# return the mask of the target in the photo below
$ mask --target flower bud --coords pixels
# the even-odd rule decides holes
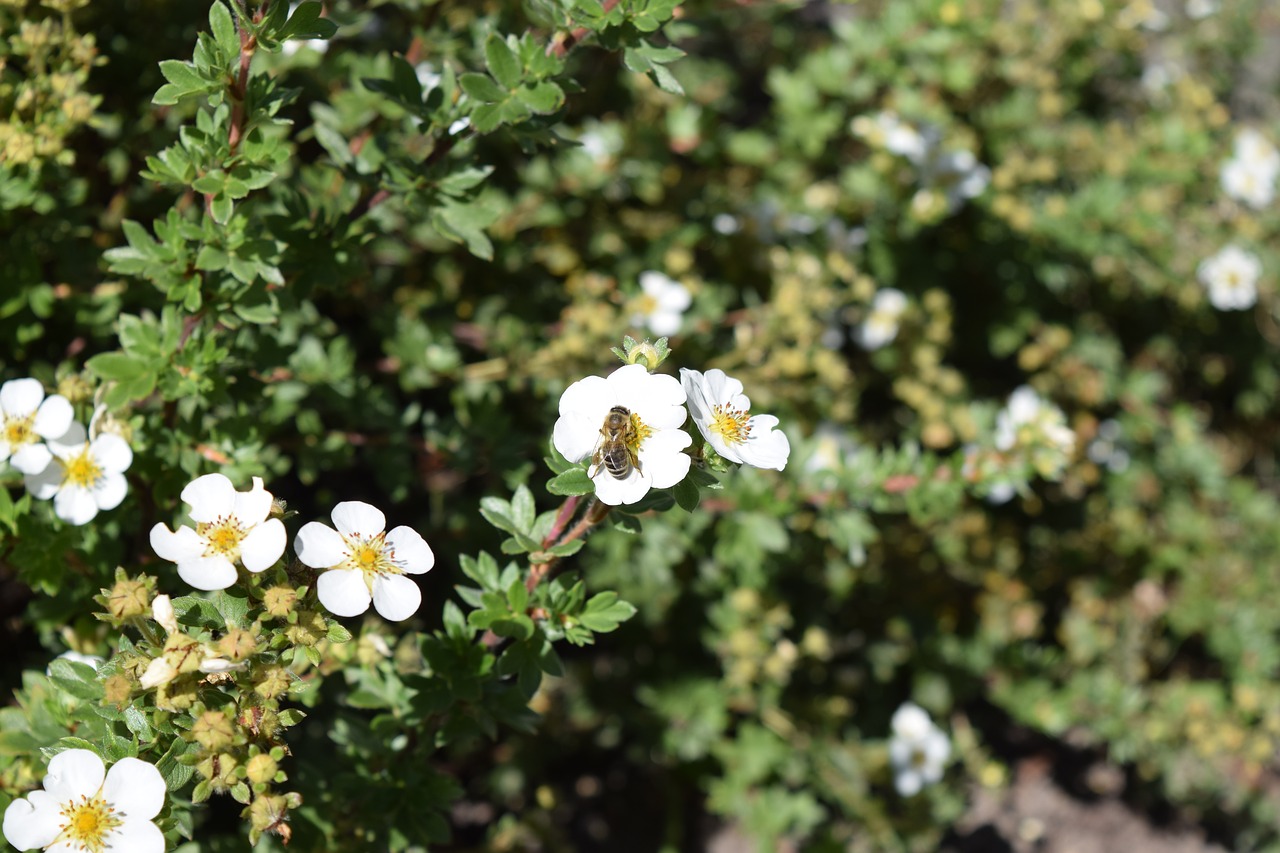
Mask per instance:
[[[126,577],[120,571],[116,582],[107,595],[106,605],[111,616],[120,620],[143,615],[148,612],[148,604],[150,600],[148,585],[145,579],[134,580]]]
[[[274,586],[265,591],[263,603],[267,614],[276,618],[287,618],[290,612],[294,610],[298,597],[295,589],[285,586]]]
[[[153,619],[169,634],[177,633],[179,629],[174,609],[170,597],[166,595],[159,595],[152,601],[151,610]]]
[[[211,752],[216,752],[231,746],[234,741],[236,733],[231,721],[226,714],[220,711],[206,711],[197,718],[191,728],[191,733],[196,742]]]
[[[296,624],[290,625],[286,630],[286,636],[294,645],[303,646],[314,646],[327,636],[328,631],[326,623],[321,613],[314,611],[299,611]]]
[[[292,680],[287,670],[277,665],[266,669],[257,681],[254,688],[254,692],[264,699],[271,699],[282,695],[291,687]]]
[[[104,680],[104,699],[105,703],[121,708],[130,703],[133,691],[134,682],[124,675],[116,674]]]
[[[261,753],[250,758],[246,765],[248,781],[253,784],[266,784],[274,781],[279,768],[277,763],[269,754]]]
[[[217,650],[222,656],[234,661],[239,661],[248,658],[257,650],[257,639],[251,631],[236,627],[231,627],[227,633],[217,644]]]

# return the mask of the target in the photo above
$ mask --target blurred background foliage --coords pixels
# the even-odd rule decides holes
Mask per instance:
[[[131,404],[135,459],[130,499],[86,529],[68,529],[22,500],[18,476],[1,495],[7,683],[66,648],[101,653],[112,640],[87,614],[117,564],[159,572],[144,535],[192,475],[218,469],[240,482],[255,474],[309,519],[341,500],[369,499],[420,530],[437,551],[419,627],[438,628],[437,608],[462,582],[457,555],[495,546],[476,509],[480,497],[546,481],[542,459],[562,388],[611,367],[607,348],[645,331],[641,272],[659,270],[693,295],[673,340],[675,363],[739,376],[759,410],[779,414],[795,448],[785,473],[738,470],[695,511],[646,515],[640,534],[601,530],[572,561],[592,590],[616,589],[639,613],[618,632],[565,655],[566,671],[534,696],[537,725],[438,755],[456,849],[694,849],[727,824],[770,849],[933,850],[976,793],[1012,784],[1002,730],[1021,724],[1119,766],[1131,802],[1161,804],[1237,849],[1280,849],[1280,635],[1276,437],[1280,377],[1275,204],[1256,209],[1224,197],[1218,174],[1243,126],[1277,138],[1276,9],[1247,0],[1201,10],[1155,0],[935,0],[681,3],[654,43],[684,49],[665,77],[602,37],[567,44],[557,2],[325,2],[337,35],[254,57],[254,70],[289,90],[264,138],[275,181],[239,202],[228,226],[206,214],[200,193],[158,180],[154,159],[194,118],[192,101],[153,105],[164,60],[189,58],[208,5],[137,0],[2,2],[0,16],[0,326],[4,378],[33,375],[70,394],[84,378],[87,358],[119,348],[162,366],[118,402]],[[512,33],[565,65],[563,106],[490,133],[452,78],[484,67],[488,33]],[[316,706],[292,746],[304,802],[346,801],[356,816],[396,823],[334,779],[333,766],[391,760],[367,735],[374,715],[332,682],[333,707]],[[992,474],[966,448],[992,446],[997,411],[1021,384],[1061,407],[1076,440],[1060,460]],[[166,218],[249,266],[189,299],[189,284],[103,253],[137,243],[124,229]],[[908,699],[925,706],[954,741],[945,781],[908,800],[894,794],[886,747],[891,713]],[[1226,313],[1210,306],[1197,265],[1230,242],[1246,245],[1263,263],[1256,307]],[[884,287],[907,296],[893,340],[869,350],[856,334]],[[884,116],[895,116],[968,171],[895,153]],[[199,817],[193,850],[240,849],[217,805]],[[318,850],[327,817],[318,808],[295,819],[295,845]],[[406,110],[406,73],[448,95]]]

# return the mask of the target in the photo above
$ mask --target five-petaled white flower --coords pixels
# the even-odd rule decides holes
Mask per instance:
[[[59,394],[45,397],[44,388],[38,380],[29,378],[6,381],[0,388],[0,461],[7,460],[22,474],[38,474],[50,464],[53,455],[41,439],[57,439],[66,433],[72,424],[73,412],[70,402]]]
[[[131,757],[122,758],[106,771],[102,760],[89,749],[71,749],[57,754],[50,760],[43,788],[11,803],[3,816],[3,833],[7,841],[20,850],[44,849],[58,853],[102,853],[107,850],[134,853],[164,853],[165,841],[161,831],[152,821],[164,805],[166,785],[159,771],[150,763]]]
[[[331,514],[336,530],[320,522],[308,522],[296,535],[294,545],[299,560],[310,567],[325,570],[316,582],[320,603],[337,616],[354,616],[366,612],[371,602],[379,614],[390,621],[402,621],[413,615],[421,604],[421,592],[417,584],[405,575],[425,573],[434,566],[434,554],[420,534],[406,526],[399,526],[384,534],[386,519],[381,511],[362,501],[339,502]]]
[[[783,470],[789,457],[790,446],[786,434],[776,428],[779,419],[771,415],[749,415],[750,401],[743,393],[743,384],[716,368],[704,373],[682,367],[681,381],[686,394],[690,413],[696,426],[717,454],[730,461],[762,468]]]
[[[612,506],[636,503],[652,488],[668,488],[680,482],[688,472],[692,459],[682,451],[692,443],[692,437],[680,428],[686,419],[685,391],[674,377],[649,373],[643,365],[635,364],[622,366],[607,377],[591,376],[573,383],[564,391],[559,404],[559,416],[552,434],[555,448],[572,463],[592,458],[591,475],[599,501]],[[619,417],[620,423],[611,437],[605,420]],[[614,450],[611,463],[595,457]]]
[[[253,573],[261,572],[275,564],[284,552],[286,541],[285,527],[279,519],[269,517],[274,497],[263,488],[263,479],[254,476],[252,488],[246,492],[237,492],[227,476],[215,473],[198,477],[183,489],[180,498],[190,506],[189,514],[197,527],[182,526],[172,531],[163,523],[155,524],[150,533],[151,546],[161,558],[176,563],[180,577],[195,588],[203,590],[220,590],[231,586],[237,580],[236,561]]]
[[[892,737],[889,743],[889,756],[894,772],[895,787],[901,796],[913,796],[927,784],[935,783],[940,780],[951,749],[949,739],[931,720],[927,712],[913,703],[907,702],[897,709],[891,720]]]
[[[1065,414],[1055,405],[1042,399],[1031,386],[1020,386],[1010,395],[1006,407],[998,415],[994,441],[997,449],[1006,453],[1016,446],[1030,446],[1047,443],[1065,455],[1071,453],[1075,444],[1075,432],[1067,425]]]
[[[875,350],[893,341],[899,330],[899,321],[907,306],[907,298],[902,292],[894,288],[883,288],[877,292],[873,298],[869,314],[856,331],[856,337],[860,345],[867,350]]]
[[[1260,261],[1255,255],[1235,245],[1228,245],[1198,266],[1198,278],[1207,290],[1210,303],[1219,310],[1247,309],[1256,303],[1257,296],[1257,283],[1262,270]]]
[[[123,473],[132,463],[132,452],[127,442],[118,435],[111,433],[100,434],[90,441],[83,426],[73,422],[62,436],[47,442],[53,458],[41,472],[24,476],[26,487],[37,500],[53,499],[55,513],[65,521],[79,526],[93,519],[100,510],[110,510],[119,505],[127,494],[127,481]]]
[[[691,295],[684,285],[660,272],[651,270],[640,273],[639,280],[643,293],[639,300],[640,310],[632,316],[631,322],[635,325],[645,325],[654,335],[667,336],[675,334],[679,331],[683,314],[691,304]]]

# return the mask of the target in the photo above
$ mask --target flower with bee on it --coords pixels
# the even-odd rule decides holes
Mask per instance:
[[[637,503],[652,488],[668,488],[680,482],[688,472],[692,459],[682,451],[692,443],[692,437],[681,428],[687,416],[685,391],[674,377],[651,373],[641,364],[628,364],[606,377],[592,376],[575,382],[564,391],[559,404],[560,415],[552,434],[555,448],[572,463],[592,459],[589,475],[594,483],[598,500],[611,506]]]

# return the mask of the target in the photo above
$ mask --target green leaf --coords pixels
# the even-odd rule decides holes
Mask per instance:
[[[523,69],[517,56],[502,38],[495,34],[491,34],[485,44],[486,64],[490,72],[500,85],[509,90],[514,89],[519,83],[522,77]]]
[[[683,509],[692,513],[697,507],[700,501],[700,491],[689,476],[674,486],[673,492],[676,503]]]
[[[304,0],[293,12],[279,36],[280,40],[291,39],[330,39],[337,31],[337,26],[331,21],[322,17],[323,5],[317,0]]]
[[[516,525],[519,532],[528,534],[533,527],[536,511],[534,499],[530,490],[522,484],[516,490],[510,504],[511,516]]]
[[[594,492],[594,486],[585,469],[580,466],[575,466],[557,475],[548,482],[546,488],[551,495],[567,496],[590,494]]]
[[[530,87],[523,87],[517,91],[517,96],[528,109],[537,114],[548,114],[556,112],[563,106],[565,99],[564,91],[555,83],[548,81],[544,81]]]
[[[598,594],[590,599],[581,614],[577,617],[580,624],[596,633],[606,633],[615,630],[618,625],[632,617],[637,612],[635,607],[627,602],[618,599],[617,592],[607,591]]]
[[[211,4],[209,18],[210,28],[219,49],[229,57],[235,57],[239,55],[241,47],[240,41],[230,11],[222,2]]]
[[[175,105],[181,98],[214,90],[215,84],[204,79],[191,63],[174,60],[165,60],[159,63],[161,72],[169,83],[161,87],[153,98],[153,103],[159,105]]]
[[[500,103],[508,98],[508,93],[501,88],[488,76],[477,73],[465,73],[459,79],[459,83],[465,93],[473,99],[482,103]]]
[[[497,497],[488,496],[481,499],[480,504],[480,513],[490,524],[499,529],[512,534],[521,532],[521,528],[512,517],[512,508],[510,503]]]

